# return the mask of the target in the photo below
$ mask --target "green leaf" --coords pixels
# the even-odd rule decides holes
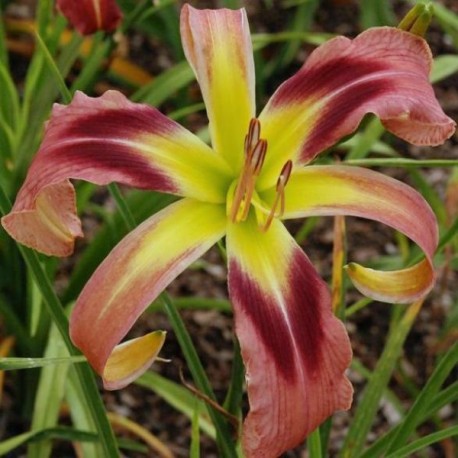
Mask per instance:
[[[60,92],[65,103],[70,103],[71,99],[71,94],[67,87],[59,69],[56,64],[48,48],[42,38],[38,33],[36,36],[37,43],[43,52],[44,58],[47,64],[51,74],[52,74],[58,86]]]
[[[175,306],[167,294],[163,293],[160,296],[162,300],[164,309],[176,335],[182,351],[197,388],[199,390],[210,399],[217,402],[210,383],[208,379],[191,338]],[[217,442],[221,455],[226,458],[233,458],[237,453],[226,420],[217,410],[208,405],[208,411],[215,427],[217,434]]]
[[[321,444],[320,429],[318,428],[310,434],[307,438],[307,447],[308,453],[310,458],[322,458],[324,457]]]
[[[386,456],[386,458],[399,458],[410,457],[413,453],[421,450],[425,448],[430,445],[443,440],[450,437],[458,436],[458,426],[453,426],[437,432],[433,433],[421,438],[416,440],[410,444],[407,445]]]
[[[74,366],[69,366],[68,375],[65,390],[65,399],[69,407],[71,419],[75,428],[95,433],[98,431],[91,412],[91,407],[87,403],[85,394],[81,385],[78,381],[78,377]],[[105,456],[101,442],[81,442],[82,452],[82,456],[87,457],[92,457]]]
[[[435,190],[428,182],[422,172],[414,168],[409,170],[409,174],[412,179],[414,185],[416,189],[420,191],[427,201],[433,210],[440,224],[444,224],[446,220],[446,212],[445,205],[442,198],[438,194]]]
[[[458,56],[454,55],[442,55],[435,58],[433,64],[432,70],[430,75],[430,79],[431,83],[435,83],[440,81],[458,72]]]
[[[69,359],[67,350],[55,326],[51,326],[48,343],[45,351],[44,358],[38,358],[41,362],[45,362],[46,367],[41,370],[38,387],[35,398],[31,428],[33,430],[40,430],[54,427],[58,424],[59,412],[64,394],[64,389],[69,367],[68,362],[64,364],[61,361]],[[29,445],[27,458],[45,458],[51,455],[52,443],[48,440],[44,440]],[[60,361],[57,364],[48,365],[52,361]]]
[[[435,415],[437,411],[447,405],[449,405],[458,400],[458,381],[457,381],[435,395],[431,396],[428,407],[423,409],[422,410],[422,415],[415,419],[417,427]],[[373,444],[362,454],[360,458],[371,458],[375,456],[383,456],[390,444],[403,426],[406,419],[404,419],[403,422],[390,431],[384,436],[379,439]],[[426,401],[424,397],[422,401]],[[425,388],[429,385],[427,384]]]
[[[296,8],[292,22],[289,27],[287,27],[288,32],[297,33],[308,32],[312,24],[317,9],[319,5],[319,0],[309,0]],[[280,57],[276,66],[278,70],[290,64],[296,56],[302,44],[302,40],[299,38],[289,40],[278,53]]]
[[[215,310],[226,313],[232,313],[232,307],[230,301],[223,299],[219,299],[203,298],[195,296],[193,297],[177,297],[173,299],[177,309],[182,310],[190,309],[193,310]],[[160,311],[162,306],[159,300],[156,300],[149,308],[150,312],[156,311]]]
[[[200,408],[200,404],[195,397],[195,405],[194,412],[192,418],[191,438],[190,453],[190,458],[200,458],[200,430],[199,426]]]
[[[295,40],[299,40],[304,43],[315,45],[320,45],[337,35],[321,32],[296,32],[284,31],[286,32],[270,33],[257,33],[251,35],[254,50],[259,50],[270,44],[280,42]]]
[[[184,88],[195,79],[194,73],[189,65],[185,60],[165,71],[159,76],[152,80],[152,82],[146,85],[133,94],[131,98],[134,102],[140,102],[147,103],[153,106],[158,106],[180,89]]]
[[[434,14],[435,18],[439,23],[446,33],[448,33],[452,39],[455,47],[458,48],[458,15],[455,14],[440,3],[438,2],[434,2]]]
[[[367,156],[370,152],[375,151],[375,145],[380,144],[379,139],[386,130],[379,119],[374,116],[368,123],[362,132],[357,136],[353,136],[349,141],[352,146],[346,157],[348,159],[361,159]],[[387,151],[390,151],[389,146]],[[349,142],[347,140],[344,144]],[[340,148],[343,145],[339,145]]]
[[[354,418],[352,422],[343,446],[341,456],[344,458],[359,456],[362,450],[378,409],[380,401],[387,387],[397,361],[401,354],[403,345],[408,334],[412,326],[415,317],[421,306],[421,302],[416,302],[408,307],[401,317],[393,320],[387,340],[384,349],[370,378],[364,390],[362,398],[357,407]],[[397,311],[402,310],[399,305]]]
[[[429,159],[421,160],[402,158],[375,158],[371,159],[353,159],[345,160],[344,162],[349,165],[365,166],[369,167],[373,166],[384,167],[398,167],[407,168],[430,167],[454,167],[458,166],[458,159]]]
[[[39,368],[47,366],[53,366],[62,364],[86,362],[86,358],[83,356],[74,356],[72,357],[55,357],[33,358],[22,357],[0,358],[0,370],[4,370],[7,371],[11,370],[28,369]]]
[[[14,128],[19,119],[20,106],[18,94],[13,80],[8,68],[2,60],[0,60],[0,86],[2,89],[2,96],[0,99],[0,106],[4,122],[7,122],[10,127]],[[1,150],[0,154],[3,155],[6,153]]]
[[[196,397],[190,391],[178,384],[161,376],[153,371],[148,371],[133,383],[155,392],[169,404],[177,410],[192,420],[196,409]],[[201,430],[211,438],[216,439],[216,434],[215,429],[208,417],[205,409],[200,409],[199,414],[198,423]],[[204,407],[203,401],[199,401],[200,408]]]
[[[85,91],[89,91],[92,87],[100,73],[106,70],[106,59],[110,54],[113,48],[113,42],[109,39],[101,32],[93,35],[91,50],[89,56],[85,59],[84,64],[80,73],[71,86],[71,92],[73,93],[78,90]]]
[[[56,438],[58,439],[70,441],[93,441],[97,440],[97,435],[88,432],[75,430],[75,429],[64,427],[57,427],[55,428],[44,429],[40,430],[27,432],[13,437],[4,441],[0,442],[0,455],[4,455],[12,451],[18,447],[32,440],[40,440]]]
[[[387,453],[395,453],[399,448],[405,444],[409,437],[415,430],[420,420],[428,408],[433,398],[438,392],[445,380],[458,363],[458,343],[455,344],[440,361],[422,391],[416,399],[414,404],[405,417],[402,423],[397,431],[388,448]]]
[[[360,15],[360,23],[363,30],[373,27],[387,25],[394,25],[397,20],[393,11],[391,3],[384,0],[372,0],[370,1],[364,0],[359,1]]]

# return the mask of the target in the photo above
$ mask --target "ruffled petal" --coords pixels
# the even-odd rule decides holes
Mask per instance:
[[[347,271],[358,289],[364,294],[377,300],[408,303],[421,298],[433,287],[435,278],[432,260],[438,241],[438,230],[435,215],[423,197],[414,189],[399,181],[370,170],[357,167],[341,166],[309,166],[294,172],[286,188],[285,195],[285,209],[284,218],[295,218],[316,215],[346,215],[362,217],[382,222],[403,233],[420,246],[426,255],[426,259],[416,265],[400,271],[380,272],[365,268],[356,264],[350,264]],[[264,197],[269,202],[274,200],[274,190],[266,193]]]
[[[83,35],[88,35],[100,30],[107,32],[113,32],[118,26],[122,18],[122,13],[117,5],[115,0],[57,0],[57,7],[73,26]]]
[[[296,163],[308,163],[319,153],[354,131],[366,113],[374,113],[379,116],[387,129],[408,142],[419,145],[437,145],[442,143],[455,132],[455,122],[444,114],[435,97],[433,89],[428,79],[432,61],[431,52],[426,42],[421,38],[395,28],[383,27],[365,31],[353,40],[342,37],[332,39],[314,51],[299,72],[280,86],[259,117],[262,125],[263,137],[267,139],[269,146],[263,173],[258,182],[261,188],[273,185],[283,165],[289,158]]]
[[[182,195],[210,202],[224,202],[226,190],[230,179],[230,169],[211,149],[191,133],[149,106],[131,103],[123,94],[110,90],[101,97],[92,98],[78,92],[69,106],[56,105],[46,129],[44,140],[31,166],[11,213],[2,219],[3,226],[19,242],[50,255],[64,256],[73,252],[74,236],[81,236],[81,230],[75,209],[74,194],[69,178],[86,180],[100,185],[116,182],[144,189],[150,189]]]
[[[274,220],[268,231],[264,233],[259,231],[255,219],[251,218],[247,222],[230,225],[227,234],[227,246],[229,258],[229,289],[235,312],[236,332],[241,345],[242,356],[245,364],[247,386],[250,409],[243,428],[243,446],[247,457],[277,456],[298,444],[334,411],[351,407],[352,388],[344,373],[351,361],[351,349],[344,325],[332,314],[329,290],[314,269],[309,260],[278,220]]]
[[[255,98],[254,63],[248,22],[244,8],[234,11],[226,9],[210,10],[197,10],[188,5],[184,5],[181,11],[181,35],[185,54],[197,77],[207,109],[213,148],[227,159],[235,171],[240,170],[243,161],[244,139],[249,127],[249,120],[255,116]]]
[[[73,342],[85,355],[92,366],[103,378],[104,386],[109,389],[117,389],[126,385],[146,369],[151,358],[141,355],[148,344],[152,353],[156,353],[157,346],[139,341],[121,344],[122,354],[117,346],[127,333],[144,310],[172,280],[224,235],[226,218],[224,206],[202,203],[187,198],[175,203],[148,219],[123,239],[97,269],[81,293],[70,320],[70,335]],[[113,365],[121,360],[123,365],[113,369]]]

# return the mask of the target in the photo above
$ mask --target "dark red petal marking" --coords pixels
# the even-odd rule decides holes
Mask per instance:
[[[347,85],[355,82],[365,77],[387,69],[387,64],[383,62],[371,61],[370,62],[357,58],[346,57],[333,59],[317,67],[308,69],[307,62],[302,69],[292,77],[282,84],[272,98],[271,102],[273,107],[281,106],[281,105],[298,101],[302,101],[305,95],[309,98],[323,97]]]
[[[341,138],[349,133],[348,125],[342,124],[342,119],[350,119],[354,113],[357,117],[354,122],[354,129],[356,129],[362,117],[357,114],[357,110],[372,100],[374,100],[390,91],[390,86],[394,83],[384,80],[377,80],[379,81],[368,82],[358,85],[358,92],[351,97],[347,93],[343,93],[333,98],[323,109],[320,113],[318,122],[314,125],[303,146],[302,150],[306,156],[323,151],[330,146],[330,137],[337,139]]]
[[[249,276],[243,273],[235,259],[230,262],[230,282],[238,287],[231,289],[231,297],[234,302],[240,305],[244,312],[257,327],[264,344],[277,365],[278,369],[285,378],[294,381],[297,375],[295,352],[297,351],[308,373],[313,374],[319,367],[322,354],[323,335],[321,315],[316,304],[327,301],[328,293],[324,285],[317,282],[315,277],[304,275],[311,268],[305,257],[295,252],[292,261],[290,279],[290,284],[286,286],[290,296],[284,299],[288,310],[288,321],[286,321],[278,304],[273,297],[260,289],[259,285],[250,280]]]

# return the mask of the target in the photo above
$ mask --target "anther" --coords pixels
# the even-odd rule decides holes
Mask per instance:
[[[292,170],[293,164],[291,160],[288,160],[284,165],[281,171],[277,180],[276,189],[276,194],[275,199],[265,223],[261,228],[264,233],[270,226],[275,216],[280,217],[284,214],[285,208],[285,198],[284,191],[287,184],[289,180]],[[280,209],[277,214],[277,208],[280,203]]]
[[[260,137],[261,128],[259,120],[256,117],[250,120],[248,132],[245,138],[245,154],[248,155],[251,153],[259,141]]]
[[[261,170],[266,156],[267,148],[267,140],[262,139],[257,142],[254,148],[251,157],[250,161],[254,176],[258,176]]]

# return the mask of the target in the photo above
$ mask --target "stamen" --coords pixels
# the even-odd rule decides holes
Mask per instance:
[[[269,214],[264,224],[261,228],[261,232],[266,232],[270,226],[272,222],[274,217],[279,217],[283,216],[285,209],[285,198],[284,191],[287,184],[289,180],[292,170],[293,164],[291,160],[288,160],[283,167],[277,180],[276,189],[276,194],[274,202],[272,206]],[[280,210],[277,214],[277,207],[280,202]]]
[[[245,220],[248,214],[254,190],[256,179],[260,172],[265,159],[267,148],[267,140],[260,139],[261,127],[259,120],[253,117],[250,122],[248,132],[245,138],[245,162],[238,182],[235,191],[230,214],[230,217],[233,222]]]

